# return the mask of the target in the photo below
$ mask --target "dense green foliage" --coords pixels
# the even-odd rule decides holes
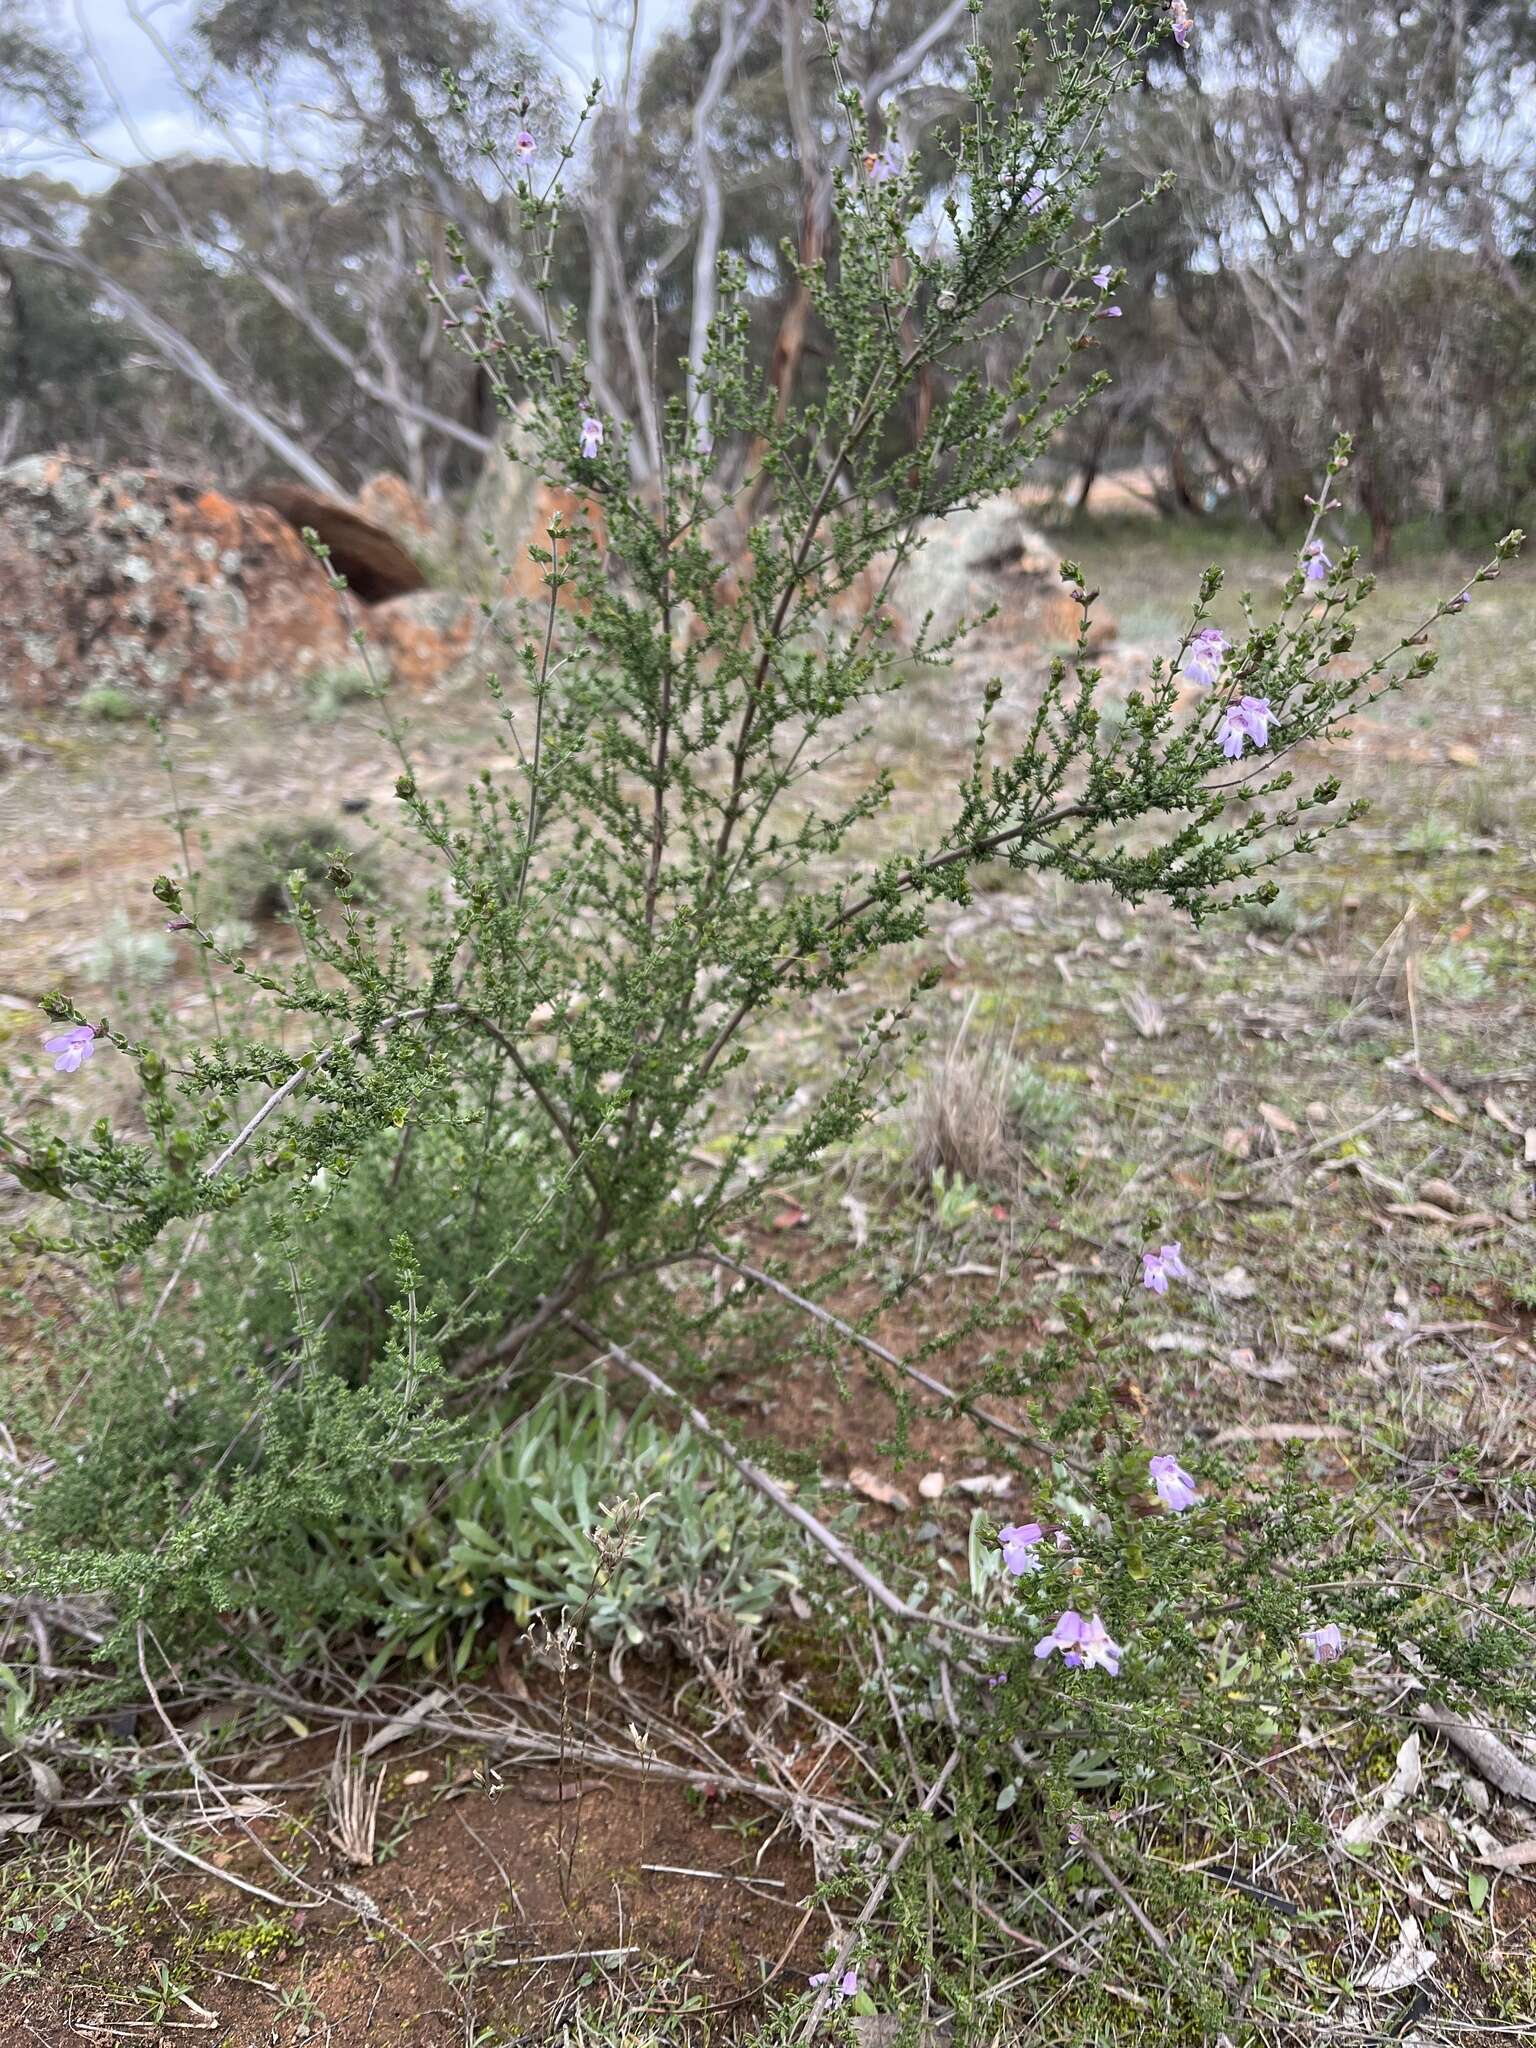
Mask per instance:
[[[719,457],[678,400],[665,408],[661,491],[634,488],[616,430],[589,460],[580,450],[589,405],[581,349],[515,328],[514,310],[468,278],[480,319],[461,334],[510,410],[501,362],[514,353],[535,390],[528,455],[590,508],[550,535],[547,614],[509,642],[499,693],[511,775],[485,774],[460,811],[422,793],[405,757],[397,787],[402,821],[440,877],[415,928],[391,931],[356,907],[323,917],[304,869],[286,877],[304,960],[292,974],[256,970],[216,933],[192,876],[155,884],[176,928],[243,997],[200,1043],[153,1044],[104,1019],[98,1044],[137,1066],[143,1128],[7,1133],[3,1147],[24,1185],[63,1204],[63,1234],[41,1212],[24,1239],[115,1271],[145,1258],[173,1226],[207,1234],[185,1254],[235,1278],[216,1353],[153,1424],[154,1455],[127,1452],[117,1371],[91,1397],[115,1415],[47,1516],[58,1582],[72,1525],[95,1561],[109,1520],[138,1562],[109,1576],[145,1609],[209,1600],[251,1521],[280,1513],[290,1468],[335,1503],[390,1442],[407,1464],[435,1440],[445,1380],[472,1412],[547,1351],[576,1310],[645,1341],[681,1325],[666,1270],[703,1267],[766,1179],[803,1169],[849,1139],[877,1110],[888,1052],[907,1028],[910,1006],[870,1010],[844,1068],[787,1121],[790,1087],[752,1079],[749,1034],[782,1007],[846,987],[863,962],[917,940],[933,903],[961,900],[986,862],[1106,884],[1132,903],[1157,892],[1198,918],[1265,892],[1267,871],[1350,819],[1336,780],[1295,792],[1285,755],[1434,664],[1421,632],[1367,664],[1341,664],[1370,588],[1347,553],[1319,584],[1298,563],[1271,618],[1246,601],[1247,636],[1230,651],[1229,686],[1269,705],[1268,745],[1234,763],[1220,744],[1226,689],[1189,706],[1179,676],[1221,578],[1205,576],[1183,635],[1112,725],[1100,722],[1081,571],[1063,565],[1085,622],[1076,660],[1055,662],[1022,746],[1002,751],[990,734],[996,684],[978,707],[973,765],[941,841],[862,861],[859,829],[895,804],[891,779],[877,770],[828,808],[816,771],[857,752],[874,711],[947,646],[898,653],[880,599],[925,519],[1017,483],[1058,426],[1061,377],[1096,329],[1100,229],[1082,225],[1107,110],[1136,82],[1156,17],[1138,8],[1111,34],[1051,25],[1044,50],[1060,86],[1038,122],[996,101],[990,59],[973,49],[972,118],[959,133],[944,252],[900,262],[927,181],[915,174],[837,177],[843,259],[807,274],[820,317],[837,342],[824,391],[777,417],[752,374],[739,265],[729,256],[699,381],[718,419],[759,438],[783,510],[752,525],[749,576],[722,583]],[[1019,368],[999,388],[963,373],[935,408],[915,462],[883,434],[924,365],[947,366],[979,331],[1024,334]],[[168,1342],[154,1283],[110,1338],[125,1358]],[[557,234],[559,194],[522,178],[513,191],[531,241]],[[873,577],[877,597],[845,625],[830,607]],[[337,857],[323,879],[348,905],[357,874]],[[48,1008],[62,1025],[88,1021],[63,993]],[[705,1142],[714,1166],[701,1183],[684,1162]],[[843,110],[862,153],[861,102],[850,90]],[[234,1434],[239,1454],[187,1455]]]
[[[396,927],[363,906],[343,854],[286,877],[300,964],[256,967],[217,931],[196,874],[160,878],[154,892],[219,992],[204,1036],[90,1017],[62,990],[47,1013],[138,1073],[139,1119],[6,1129],[3,1157],[38,1202],[23,1248],[67,1257],[108,1287],[76,1349],[94,1370],[62,1416],[26,1418],[40,1455],[6,1518],[13,1570],[48,1598],[93,1603],[103,1668],[129,1669],[141,1621],[189,1664],[294,1659],[359,1629],[422,1659],[477,1660],[508,1617],[575,1609],[599,1637],[634,1636],[691,1589],[747,1621],[800,1559],[724,1481],[702,1494],[703,1445],[638,1423],[610,1482],[601,1406],[525,1408],[570,1359],[632,1346],[678,1381],[758,1332],[728,1284],[706,1285],[765,1189],[839,1152],[879,1110],[920,999],[860,1006],[860,971],[907,957],[932,917],[1001,864],[1212,918],[1268,897],[1271,871],[1350,822],[1358,801],[1333,778],[1297,789],[1290,755],[1435,665],[1427,634],[1465,601],[1457,590],[1385,652],[1348,663],[1372,580],[1307,544],[1271,607],[1247,596],[1230,642],[1209,624],[1220,572],[1202,577],[1181,630],[1113,721],[1101,717],[1086,573],[1062,565],[1083,625],[1073,657],[1053,662],[1016,742],[996,736],[997,681],[976,705],[972,761],[940,837],[919,840],[867,742],[883,709],[961,640],[899,648],[883,599],[924,523],[1016,485],[1093,388],[1069,386],[1113,289],[1094,201],[1104,126],[1168,24],[1141,0],[1112,28],[1048,17],[1017,69],[1053,81],[1045,104],[1022,110],[974,41],[965,120],[924,164],[871,147],[860,93],[839,87],[853,169],[832,179],[838,256],[802,272],[830,348],[820,383],[779,406],[756,372],[743,264],[728,251],[693,391],[661,395],[653,473],[593,391],[583,342],[556,307],[532,326],[456,237],[457,284],[427,289],[543,475],[574,504],[541,553],[549,601],[501,644],[502,756],[457,805],[424,788],[402,740],[397,827],[435,876],[421,909]],[[1511,1559],[1484,1557],[1478,1598],[1393,1531],[1381,1486],[1331,1499],[1288,1471],[1268,1487],[1210,1457],[1193,1498],[1158,1509],[1121,1324],[1066,1297],[1063,1338],[993,1377],[1039,1403],[1035,1512],[1063,1535],[999,1597],[992,1528],[978,1524],[972,1587],[918,1585],[851,1632],[890,1635],[884,1698],[907,1702],[923,1753],[963,1753],[963,1813],[1030,1824],[1027,1860],[1061,1871],[1076,1799],[1103,1792],[1180,1805],[1192,1832],[1224,1824],[1201,1779],[1213,1753],[1256,1757],[1296,1728],[1314,1679],[1299,1637],[1331,1622],[1444,1698],[1526,1699]],[[752,1061],[753,1044],[795,1006],[830,996],[845,1006],[847,1059],[807,1094]],[[1098,1614],[1124,1650],[1124,1672],[1041,1663],[1058,1610]],[[514,173],[506,198],[535,257],[559,243],[559,183]],[[602,1487],[644,1495],[622,1563],[602,1573]],[[736,563],[744,445],[775,486]],[[977,1894],[953,1833],[933,1851],[956,1914]],[[934,399],[914,448],[893,428],[928,370]],[[942,234],[918,254],[911,223],[942,178]],[[1047,1128],[1067,1111],[1026,1078],[1017,1107]],[[983,337],[1009,338],[1012,368],[990,380],[974,367]],[[1215,2011],[1189,1958],[1182,1981],[1202,2025]],[[974,1985],[945,1977],[944,1996],[969,2018]],[[843,1627],[842,1581],[811,1588]],[[1339,442],[1321,496],[1349,470]],[[1500,574],[1512,534],[1476,578]]]
[[[491,1653],[497,1629],[575,1617],[602,1647],[643,1644],[666,1624],[684,1624],[694,1603],[744,1628],[759,1626],[796,1578],[789,1534],[762,1501],[747,1493],[688,1429],[646,1414],[628,1417],[597,1392],[576,1396],[559,1388],[522,1416],[463,1476],[427,1495],[404,1492],[378,1521],[349,1520],[325,1564],[348,1580],[363,1579],[382,1661],[401,1653],[429,1668],[473,1669]],[[592,1539],[612,1503],[644,1504],[619,1566],[607,1571]]]

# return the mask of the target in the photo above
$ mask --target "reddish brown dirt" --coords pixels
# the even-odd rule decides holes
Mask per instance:
[[[756,1353],[769,1344],[770,1317],[783,1316],[777,1335],[787,1351],[714,1385],[710,1400],[741,1418],[748,1438],[761,1434],[786,1451],[809,1455],[823,1475],[836,1481],[859,1469],[897,1487],[924,1518],[966,1520],[977,1500],[996,1505],[1001,1521],[1027,1502],[1028,1477],[1013,1475],[1008,1493],[969,1493],[955,1483],[984,1473],[1007,1478],[1011,1461],[1029,1468],[1043,1460],[1035,1444],[1005,1437],[963,1414],[948,1414],[942,1397],[872,1357],[858,1345],[802,1318],[801,1313],[759,1290],[751,1342]],[[1016,1302],[1021,1259],[1011,1256],[1009,1285],[1001,1293],[992,1274],[927,1275],[926,1282],[882,1309],[880,1292],[867,1281],[852,1281],[822,1297],[825,1306],[873,1340],[1032,1439],[1035,1431],[1028,1397],[985,1389],[989,1368],[1027,1369],[1043,1347],[1039,1318]],[[745,1257],[761,1270],[775,1270],[798,1290],[817,1291],[816,1273],[827,1265],[814,1248],[770,1227],[756,1236]],[[917,1496],[919,1478],[941,1471],[947,1484],[937,1503]],[[861,1519],[871,1529],[892,1526],[892,1509],[866,1503]],[[811,1334],[831,1341],[836,1371],[810,1345]],[[1038,1273],[1042,1261],[1030,1257],[1024,1270]]]
[[[477,1758],[442,1751],[390,1761],[378,1826],[379,1862],[352,1869],[325,1843],[325,1799],[285,1799],[282,1817],[248,1821],[251,1833],[315,1882],[354,1886],[359,1910],[327,1903],[299,1912],[280,1911],[195,1871],[157,1858],[154,1891],[142,1886],[131,1832],[115,1880],[69,1912],[29,1957],[41,1974],[12,1987],[0,2023],[0,2044],[143,2038],[170,2040],[211,2012],[217,2041],[238,2048],[330,2041],[340,2048],[463,2043],[467,2024],[531,2027],[530,2041],[569,2000],[595,2011],[611,1996],[709,2012],[717,2031],[739,2019],[745,2039],[763,1982],[814,1968],[819,1930],[807,1909],[812,1881],[807,1863],[753,1801],[587,1772],[561,1783],[554,1771],[506,1771],[503,1787],[489,1790]],[[209,1863],[283,1897],[296,1890],[232,1823],[178,1837]],[[163,1966],[180,1991],[157,2026],[152,1988]],[[40,1898],[35,1923],[47,1929],[55,1915]]]

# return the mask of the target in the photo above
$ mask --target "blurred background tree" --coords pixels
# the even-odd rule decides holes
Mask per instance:
[[[108,174],[88,140],[115,91],[99,53],[10,0],[0,18],[12,120],[56,146],[50,169],[0,181],[0,451],[67,445],[93,459],[216,473],[233,488],[285,471],[337,493],[388,467],[429,500],[468,490],[495,443],[488,394],[424,300],[423,269],[452,296],[446,229],[461,228],[476,276],[526,312],[532,299],[524,221],[469,135],[535,133],[540,188],[569,148],[566,209],[548,259],[572,345],[586,346],[595,403],[634,428],[633,474],[643,484],[657,463],[657,393],[690,397],[685,367],[711,310],[717,255],[742,259],[757,358],[777,402],[818,389],[826,344],[795,264],[829,247],[832,181],[849,166],[839,83],[860,94],[875,147],[914,155],[932,196],[916,231],[942,243],[966,8],[834,4],[835,67],[809,0],[700,0],[687,17],[648,39],[634,6],[593,26],[591,101],[569,86],[572,58],[532,12],[433,0],[214,0],[162,56],[208,144],[198,155],[158,161],[147,148]],[[1401,528],[1427,518],[1456,540],[1529,516],[1536,480],[1536,19],[1525,0],[1206,0],[1188,49],[1162,44],[1141,90],[1120,102],[1096,196],[1123,315],[1078,373],[1111,372],[1111,393],[1062,433],[1054,472],[1065,509],[1092,508],[1101,478],[1114,470],[1170,517],[1239,513],[1279,530],[1296,521],[1315,453],[1340,428],[1356,437],[1349,491],[1383,565]],[[980,21],[982,39],[999,47],[1030,22],[1037,0],[1007,0]],[[1119,225],[1116,210],[1148,181],[1169,176],[1172,197]],[[77,182],[58,175],[57,147],[78,153]],[[775,238],[785,214],[801,220],[797,247]]]

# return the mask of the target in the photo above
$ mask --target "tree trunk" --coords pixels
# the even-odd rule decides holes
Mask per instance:
[[[88,278],[97,288],[116,302],[126,320],[167,364],[192,380],[218,408],[312,489],[321,494],[346,500],[351,493],[314,455],[261,410],[233,389],[211,362],[183,334],[116,279],[63,244],[46,244],[38,237],[35,222],[25,221],[35,256]]]
[[[711,440],[711,404],[709,392],[700,386],[699,378],[716,309],[717,276],[724,207],[711,129],[732,70],[761,20],[768,0],[743,0],[744,12],[738,11],[732,0],[724,0],[720,16],[719,43],[693,111],[692,134],[696,173],[700,190],[700,218],[693,276],[693,296],[687,376],[689,414],[706,446]]]

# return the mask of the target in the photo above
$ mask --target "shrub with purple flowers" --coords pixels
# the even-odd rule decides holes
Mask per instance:
[[[1078,22],[1050,11],[1017,54],[1055,80],[1043,106],[1016,105],[977,35],[939,246],[913,229],[923,198],[896,144],[873,147],[860,94],[841,88],[852,172],[836,176],[837,261],[811,264],[807,282],[830,339],[822,390],[781,408],[765,385],[743,269],[726,258],[703,352],[628,424],[609,406],[581,340],[475,272],[457,236],[448,250],[478,313],[452,330],[515,425],[523,456],[572,504],[535,551],[546,594],[498,639],[503,758],[456,802],[432,786],[401,741],[397,823],[438,878],[423,915],[401,930],[361,906],[345,859],[327,874],[342,912],[324,916],[303,873],[287,879],[301,965],[252,964],[211,925],[190,871],[153,885],[171,927],[204,959],[225,1004],[205,1039],[160,1043],[84,1017],[67,990],[46,1003],[60,1091],[107,1044],[140,1083],[137,1115],[80,1126],[44,1117],[0,1133],[0,1158],[39,1203],[20,1241],[107,1275],[90,1392],[42,1440],[55,1458],[10,1537],[41,1593],[92,1595],[102,1664],[132,1673],[139,1622],[186,1658],[292,1656],[315,1624],[313,1556],[346,1547],[349,1504],[453,1463],[569,1356],[658,1358],[669,1391],[732,1328],[731,1243],[765,1190],[834,1157],[883,1107],[934,975],[914,970],[905,998],[860,1006],[871,962],[904,959],[993,864],[1168,904],[1200,921],[1273,896],[1273,875],[1361,813],[1337,774],[1297,784],[1298,750],[1435,667],[1428,633],[1467,599],[1465,587],[1367,660],[1348,662],[1373,587],[1350,549],[1331,562],[1314,525],[1275,604],[1216,627],[1219,570],[1202,576],[1179,635],[1106,719],[1086,570],[1060,565],[1080,625],[1073,654],[1051,662],[1017,742],[997,738],[998,679],[979,692],[970,761],[936,841],[903,822],[898,783],[862,746],[879,706],[948,664],[969,628],[900,648],[885,597],[926,522],[1018,485],[1078,402],[1061,396],[1078,353],[1114,343],[1095,187],[1095,129],[1157,42],[1191,35],[1178,0]],[[873,1617],[912,1770],[954,1776],[894,1889],[926,1887],[879,1979],[842,1958],[815,1989],[825,2011],[920,1978],[986,2039],[987,1998],[955,1958],[1045,1900],[1016,1955],[1043,1953],[1065,1873],[1099,1858],[1117,1884],[1137,1851],[1111,1815],[1134,1810],[1146,1856],[1175,1900],[1205,1884],[1232,1831],[1206,1781],[1213,1757],[1264,1760],[1364,1657],[1444,1699],[1523,1700],[1530,1661],[1501,1581],[1468,1618],[1440,1573],[1390,1534],[1386,1486],[1338,1502],[1305,1480],[1296,1456],[1266,1476],[1214,1450],[1143,1441],[1132,1392],[1131,1322],[1199,1269],[1191,1233],[1145,1250],[1113,1320],[1064,1299],[1065,1337],[1029,1359],[1009,1392],[1066,1391],[1014,1467],[1035,1490],[1028,1521],[978,1531],[972,1585],[890,1597]],[[819,999],[840,1007],[847,1057],[808,1088],[758,1071],[751,1051],[786,1013]],[[563,196],[520,170],[569,150],[519,132],[507,199],[546,278]],[[1190,2040],[1216,2037],[1234,1995],[1167,1940],[1155,1966]],[[1015,372],[995,384],[975,372],[974,342],[1000,330],[1023,336]],[[893,431],[918,379],[933,397],[915,453]],[[634,434],[655,434],[659,488],[636,485]],[[894,849],[870,858],[860,830],[879,816]],[[1511,534],[1472,581],[1496,577],[1520,539]],[[868,772],[818,782],[832,758]]]

